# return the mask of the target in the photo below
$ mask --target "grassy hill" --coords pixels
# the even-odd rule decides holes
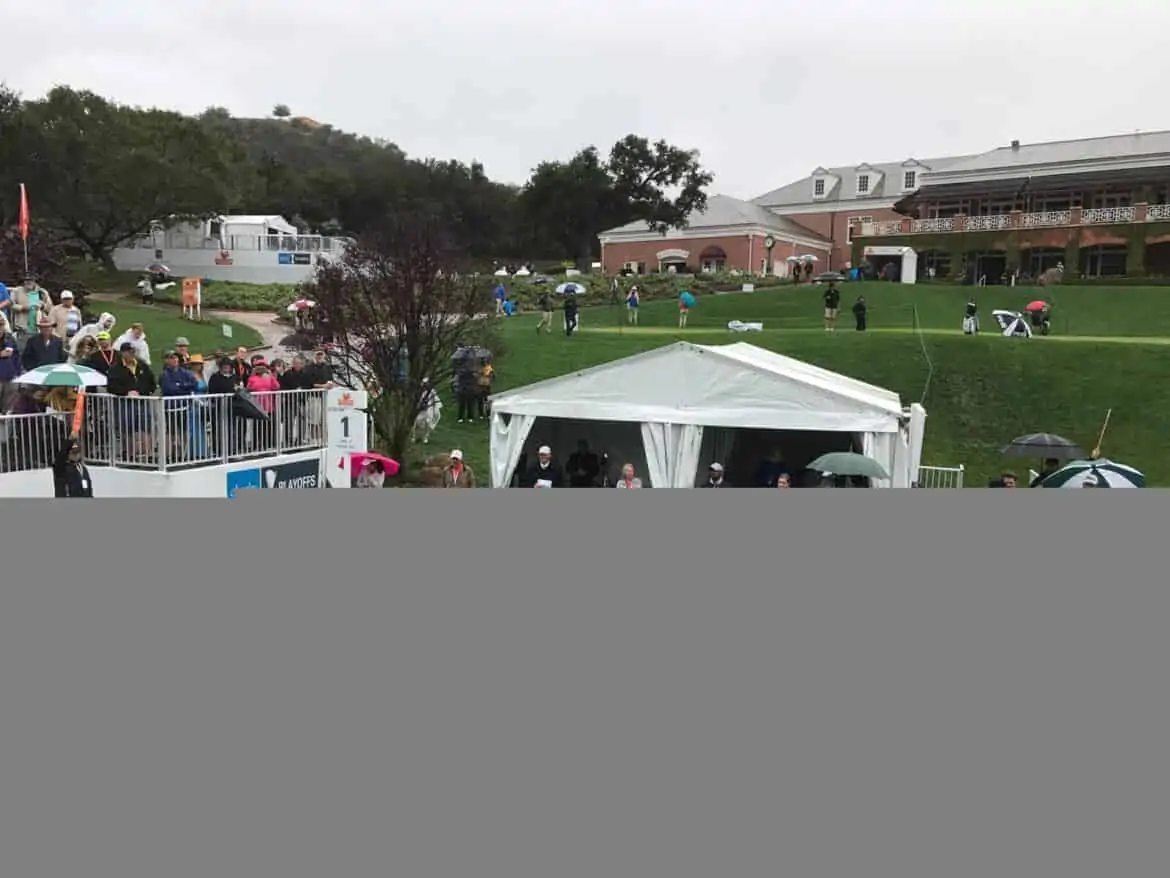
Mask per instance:
[[[990,310],[1000,307],[1019,308],[1045,291],[991,288],[977,293],[986,334],[970,339],[959,332],[963,305],[973,290],[948,286],[846,285],[844,306],[861,292],[871,306],[869,333],[856,333],[849,318],[835,335],[821,330],[821,290],[814,287],[783,288],[702,298],[685,331],[676,329],[677,312],[672,301],[644,305],[638,329],[624,327],[625,309],[591,308],[583,312],[583,332],[572,338],[535,336],[533,316],[514,317],[504,324],[505,354],[497,360],[498,390],[523,385],[684,339],[705,345],[744,340],[899,392],[905,402],[922,401],[928,412],[924,465],[967,465],[969,486],[984,484],[1007,466],[1023,471],[1028,462],[1002,459],[999,449],[1015,435],[1036,431],[1054,431],[1092,447],[1107,409],[1114,409],[1105,454],[1143,469],[1153,485],[1170,486],[1170,459],[1162,452],[1170,431],[1170,388],[1162,378],[1170,368],[1170,290],[1159,288],[1090,289],[1069,287],[1046,292],[1054,307],[1054,336],[1023,341],[999,337],[991,331]],[[488,440],[485,424],[457,425],[449,408],[431,445],[461,447],[477,470],[486,476]],[[764,333],[734,336],[725,329],[728,320],[764,321]]]

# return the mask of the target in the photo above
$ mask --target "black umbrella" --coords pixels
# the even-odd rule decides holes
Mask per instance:
[[[1084,460],[1087,456],[1075,442],[1056,434],[1044,433],[1034,433],[1015,438],[1002,451],[1003,455],[1016,457],[1064,460]]]

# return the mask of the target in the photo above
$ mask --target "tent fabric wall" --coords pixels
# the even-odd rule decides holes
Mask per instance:
[[[507,419],[503,413],[493,412],[491,424],[492,428],[490,443],[491,485],[496,488],[508,487],[512,472],[516,469],[526,440],[536,420],[534,415],[516,414]]]
[[[704,427],[687,424],[643,423],[641,427],[648,476],[652,487],[689,488],[694,486],[700,453],[703,443]]]
[[[893,477],[896,473],[895,458],[895,447],[898,434],[865,433],[863,437],[862,453],[876,461]],[[871,480],[872,487],[891,487],[893,479]]]

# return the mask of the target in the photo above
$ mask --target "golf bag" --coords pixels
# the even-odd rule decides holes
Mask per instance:
[[[996,310],[991,313],[1004,337],[1012,337],[1031,338],[1032,330],[1022,313],[1003,310]]]
[[[966,304],[964,318],[962,324],[962,331],[967,335],[972,335],[976,334],[980,331],[980,327],[977,314],[977,306],[974,301],[970,301]]]

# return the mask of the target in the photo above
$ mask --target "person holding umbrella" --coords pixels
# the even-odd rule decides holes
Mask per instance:
[[[687,325],[690,310],[695,306],[696,300],[691,292],[684,290],[679,295],[678,307],[679,313],[678,328],[685,328]]]
[[[576,329],[578,325],[578,315],[579,307],[575,296],[568,296],[564,304],[564,309],[565,329],[566,337],[570,337]]]

